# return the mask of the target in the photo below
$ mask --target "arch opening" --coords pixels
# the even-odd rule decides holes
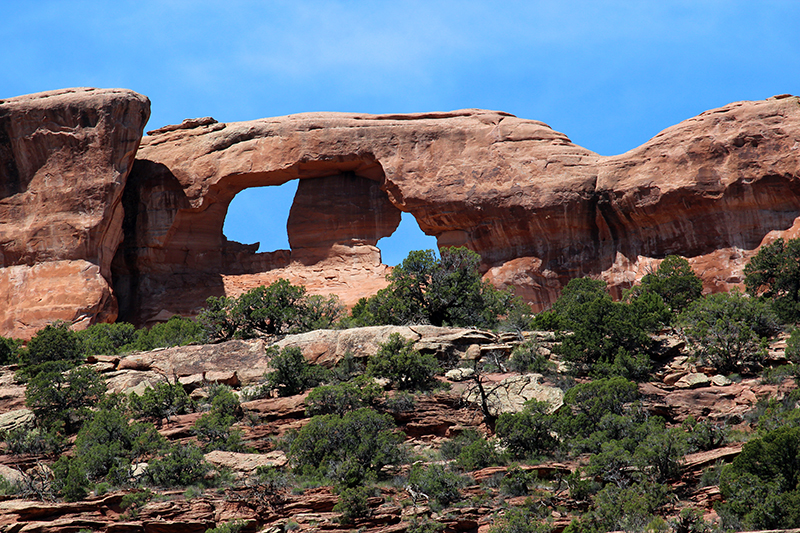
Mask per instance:
[[[378,241],[377,245],[381,252],[382,262],[387,265],[391,266],[395,266],[401,263],[411,251],[418,250],[432,249],[438,254],[437,238],[424,234],[415,218],[411,213],[403,212],[400,223],[396,230],[390,236],[382,238]]]
[[[236,194],[228,206],[223,228],[223,234],[228,241],[233,241],[246,245],[259,244],[254,251],[259,253],[290,249],[286,224],[297,191],[299,180],[291,180],[281,185],[254,187],[247,188]]]

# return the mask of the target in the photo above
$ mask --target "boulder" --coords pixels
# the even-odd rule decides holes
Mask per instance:
[[[265,454],[245,453],[241,453],[217,450],[205,454],[205,459],[210,463],[216,466],[224,467],[243,474],[251,474],[255,472],[257,468],[270,466],[281,467],[287,464],[288,460],[282,451],[273,451]]]
[[[414,340],[414,349],[434,354],[443,359],[460,359],[466,356],[468,348],[476,343],[491,343],[496,337],[490,332],[466,328],[439,327],[427,325],[417,326],[377,326],[336,330],[320,330],[294,335],[287,335],[273,345],[280,350],[289,347],[299,347],[306,359],[313,363],[332,367],[349,352],[355,358],[366,358],[374,355],[382,344],[386,342],[393,333],[397,333],[407,340]]]
[[[712,384],[712,380],[706,375],[702,373],[692,372],[694,373],[688,373],[677,380],[674,384],[677,388],[688,389],[693,389],[710,386]]]
[[[445,373],[445,378],[451,381],[458,382],[465,381],[470,379],[474,376],[475,370],[471,368],[455,368],[450,370]]]
[[[33,413],[30,409],[18,409],[1,414],[0,415],[0,433],[24,427],[32,427],[34,422],[35,417]]]
[[[532,373],[507,377],[497,382],[493,382],[488,379],[483,385],[487,395],[490,414],[494,416],[498,416],[503,413],[511,413],[523,411],[525,401],[534,400],[549,403],[548,412],[554,412],[563,405],[563,391],[556,387],[545,385],[541,374]],[[481,403],[480,395],[476,387],[472,387],[467,390],[465,398],[468,402]]]

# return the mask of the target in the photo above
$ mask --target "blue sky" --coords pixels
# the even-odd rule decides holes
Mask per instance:
[[[125,87],[149,96],[153,105],[148,129],[208,114],[225,123],[308,111],[415,112],[475,107],[507,111],[523,118],[542,120],[577,143],[604,155],[622,153],[646,141],[664,128],[704,111],[737,100],[761,99],[784,93],[800,94],[800,1],[738,0],[514,1],[232,1],[90,1],[4,0],[0,28],[5,48],[0,60],[0,98],[72,86]],[[286,248],[285,225],[293,191],[271,188],[244,192],[235,198],[224,231],[229,238],[245,242],[261,241],[263,250]],[[409,235],[380,243],[386,263],[395,264],[411,249],[433,247],[433,239],[424,239],[411,218],[400,226]]]

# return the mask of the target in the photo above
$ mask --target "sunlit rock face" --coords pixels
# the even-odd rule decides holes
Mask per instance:
[[[759,245],[780,235],[794,236],[800,208],[798,173],[800,106],[796,97],[779,97],[757,102],[740,102],[707,112],[669,128],[644,145],[620,156],[603,157],[579,146],[541,122],[520,119],[506,113],[480,110],[408,115],[310,113],[226,125],[203,119],[156,131],[143,140],[132,179],[152,184],[138,192],[142,219],[131,225],[140,243],[130,254],[141,278],[156,275],[158,282],[129,301],[150,307],[143,313],[187,312],[202,303],[202,295],[238,292],[281,275],[306,284],[312,292],[336,292],[349,304],[384,285],[375,242],[395,229],[400,210],[412,213],[424,232],[437,237],[440,246],[465,245],[482,254],[486,277],[499,286],[511,285],[538,310],[550,305],[570,278],[589,275],[604,278],[616,295],[654,267],[667,253],[686,255],[703,278],[707,290],[724,290],[740,282],[743,266]],[[299,178],[298,194],[287,225],[292,250],[258,255],[250,248],[225,241],[221,231],[228,204],[235,194],[247,187],[281,184]],[[208,272],[201,296],[179,299],[176,294],[193,293],[198,272]]]
[[[59,319],[85,325],[95,321],[113,320],[118,312],[111,288],[111,262],[122,237],[122,193],[150,112],[150,101],[145,97],[128,90],[78,88],[47,92],[0,100],[0,302],[0,334],[27,337],[51,321]]]
[[[799,233],[800,101],[790,96],[730,104],[670,127],[639,148],[607,158],[578,146],[543,123],[500,112],[471,109],[451,112],[401,115],[312,113],[226,124],[207,117],[155,130],[139,140],[150,102],[131,91],[72,89],[0,101],[0,206],[2,267],[31,268],[51,261],[85,261],[68,267],[60,263],[33,273],[7,272],[0,286],[11,309],[0,320],[6,334],[40,325],[48,306],[18,295],[51,290],[55,317],[85,323],[118,317],[140,324],[198,311],[210,295],[234,295],[284,276],[318,294],[336,293],[349,306],[385,286],[388,271],[375,244],[396,229],[402,212],[412,213],[424,232],[437,237],[440,246],[466,246],[481,254],[486,278],[498,286],[512,286],[538,311],[552,303],[570,278],[589,275],[607,280],[615,296],[657,265],[662,257],[674,253],[687,256],[709,290],[724,290],[741,282],[743,266],[759,246],[780,236],[793,237]],[[231,199],[245,188],[284,184],[291,180],[301,180],[286,227],[291,249],[256,254],[257,246],[226,241],[222,229]],[[45,271],[76,283],[61,282],[46,290]],[[36,307],[35,318],[25,318],[25,305]]]

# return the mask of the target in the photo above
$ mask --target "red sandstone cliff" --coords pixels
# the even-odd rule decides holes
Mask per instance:
[[[203,121],[157,130],[143,140],[131,180],[135,181],[140,215],[129,226],[139,239],[136,248],[123,247],[131,272],[155,277],[160,292],[141,288],[124,301],[134,316],[151,316],[161,309],[186,312],[201,300],[182,299],[181,306],[170,306],[203,271],[206,285],[219,292],[243,289],[282,275],[310,285],[313,291],[342,293],[350,303],[382,286],[375,242],[395,229],[400,211],[412,212],[425,233],[437,236],[440,245],[466,245],[482,254],[488,278],[497,284],[513,285],[538,310],[552,302],[570,277],[589,275],[605,277],[615,291],[628,286],[668,253],[687,255],[712,291],[740,282],[742,266],[763,241],[791,231],[800,210],[800,100],[792,96],[757,102],[739,102],[714,110],[667,129],[643,146],[616,157],[602,157],[576,145],[541,122],[520,119],[505,113],[477,110],[411,115],[304,114],[232,124]],[[293,179],[302,180],[288,224],[292,252],[257,255],[223,241],[222,226],[229,201],[245,187],[280,184]],[[350,203],[331,201],[331,192],[347,187],[348,195],[364,199]],[[349,265],[343,275],[329,260]],[[175,278],[175,273],[191,277],[188,285]]]
[[[760,244],[780,236],[794,237],[800,227],[800,98],[787,96],[755,102],[740,102],[707,112],[665,130],[643,146],[618,156],[603,157],[580,147],[542,123],[499,112],[475,110],[405,115],[310,113],[223,125],[207,117],[156,130],[144,137],[132,163],[148,111],[148,99],[129,91],[74,89],[0,101],[0,236],[0,297],[6,304],[0,317],[1,333],[25,336],[52,318],[94,321],[114,318],[118,300],[121,318],[139,323],[197,310],[209,295],[232,294],[284,276],[316,293],[338,293],[348,304],[385,286],[385,270],[375,243],[395,230],[402,211],[411,212],[424,232],[436,236],[440,245],[465,245],[481,253],[487,278],[499,285],[512,285],[538,310],[552,302],[570,277],[589,275],[605,278],[615,292],[628,286],[668,253],[687,255],[709,290],[723,290],[741,281],[741,269]],[[230,200],[244,188],[280,184],[293,179],[301,180],[287,225],[291,250],[256,255],[254,247],[226,241],[221,231]]]
[[[115,319],[118,307],[111,291],[111,261],[122,239],[122,193],[150,112],[148,98],[128,90],[79,88],[39,93],[0,101],[0,282],[0,334],[27,337],[54,319],[85,323]]]

